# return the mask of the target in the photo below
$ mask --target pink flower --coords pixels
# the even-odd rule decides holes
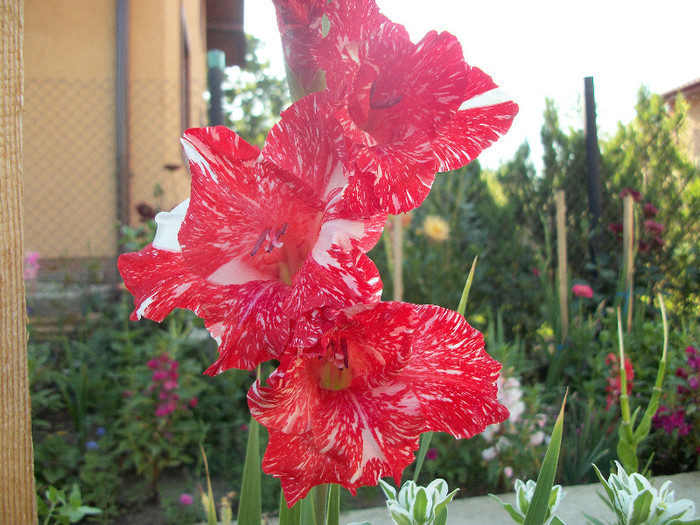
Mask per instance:
[[[646,219],[652,218],[658,214],[658,209],[650,203],[646,203],[645,205],[644,203],[643,212]]]
[[[438,450],[435,448],[431,448],[426,452],[425,459],[431,461],[437,459],[438,455]]]
[[[188,403],[189,407],[193,409],[198,405],[198,398],[194,397],[190,399]]]
[[[182,495],[181,493],[179,500],[181,504],[186,505],[190,505],[193,503],[194,499],[192,495],[187,493],[183,493]]]
[[[495,383],[500,365],[485,353],[482,336],[457,313],[431,305],[421,306],[402,303],[380,303],[373,306],[342,313],[312,348],[287,349],[278,368],[268,379],[266,388],[255,382],[248,395],[251,414],[269,430],[269,443],[263,462],[263,471],[281,479],[287,503],[291,506],[316,485],[323,483],[339,483],[354,493],[359,485],[375,485],[379,477],[393,476],[398,482],[405,467],[413,461],[419,434],[428,431],[444,431],[462,439],[483,431],[487,424],[503,422],[509,412],[497,402]]]
[[[157,406],[155,413],[156,417],[165,417],[169,415],[177,409],[177,402],[173,400],[166,402]]]
[[[665,226],[658,222],[651,219],[646,219],[643,223],[646,230],[651,233],[662,234],[665,230]]]
[[[33,280],[37,278],[40,267],[39,261],[40,253],[35,251],[29,251],[25,253],[24,262],[24,280]]]
[[[621,223],[610,223],[607,228],[609,232],[620,234],[618,233],[622,233],[624,229],[624,225]]]
[[[642,199],[642,194],[638,191],[631,188],[623,188],[620,194],[620,197],[623,198],[628,195],[631,195],[632,197],[635,202],[640,202]]]
[[[577,284],[572,286],[572,292],[575,296],[580,297],[589,298],[589,299],[593,297],[593,291],[591,287],[587,285],[581,284]]]

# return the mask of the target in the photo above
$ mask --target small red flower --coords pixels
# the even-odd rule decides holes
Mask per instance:
[[[281,479],[288,505],[293,505],[314,486],[323,483],[340,483],[353,493],[360,485],[375,485],[380,477],[392,475],[398,482],[405,467],[413,461],[419,434],[428,431],[447,432],[458,438],[467,438],[484,430],[487,425],[504,421],[508,415],[508,410],[497,402],[495,385],[500,365],[485,353],[482,336],[457,313],[434,306],[422,306],[400,303],[380,303],[374,306],[340,314],[336,321],[311,348],[291,348],[286,351],[279,368],[269,377],[267,388],[256,382],[249,392],[249,403],[253,416],[268,428],[270,439],[263,463],[264,472]]]
[[[583,284],[574,284],[571,289],[573,294],[578,297],[589,298],[589,299],[593,297],[593,291],[591,287],[587,285]]]
[[[657,208],[653,205],[649,203],[645,203],[647,204],[644,204],[643,211],[645,218],[649,219],[655,217],[658,213],[658,208]]]
[[[639,203],[642,199],[642,194],[638,191],[631,188],[623,188],[620,194],[620,198],[623,198],[628,195],[631,195],[634,201]]]
[[[651,219],[646,219],[643,223],[646,231],[653,234],[662,234],[665,230],[665,226],[658,222]]]

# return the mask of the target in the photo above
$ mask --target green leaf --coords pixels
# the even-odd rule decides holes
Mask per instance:
[[[473,279],[478,256],[475,256],[470,269],[462,294],[457,311],[460,315],[464,316],[465,311],[468,298]]]
[[[397,525],[415,525],[412,517],[407,510],[401,507],[397,506],[390,507],[390,513],[392,518]]]
[[[438,511],[436,506],[436,513],[434,521],[434,525],[446,525],[448,513],[447,507],[445,506]]]
[[[512,504],[505,503],[496,496],[492,494],[489,494],[490,497],[498,502],[510,515],[513,520],[518,524],[522,525],[524,521],[524,516],[519,512],[517,510]]]
[[[566,525],[559,517],[555,515],[552,519],[550,523],[552,525]]]
[[[585,518],[593,524],[591,525],[607,525],[603,522],[594,518],[588,514],[584,512],[585,513],[582,513]]]
[[[541,525],[545,520],[548,509],[548,502],[555,478],[562,438],[564,413],[568,391],[565,395],[559,414],[556,421],[540,472],[538,476],[537,485],[534,492],[531,503],[524,521],[524,525]]]
[[[327,516],[326,525],[339,525],[340,519],[339,520],[340,506],[340,486],[337,484],[332,484],[329,489],[329,493],[328,508]]]
[[[261,468],[259,434],[260,430],[258,422],[253,418],[251,418],[246,454],[241,492],[240,497],[240,505],[238,515],[238,525],[261,525]]]
[[[651,492],[646,490],[637,495],[633,503],[633,511],[628,521],[630,525],[634,525],[638,524],[641,525],[645,523],[650,513],[651,504],[653,500],[653,496]]]
[[[217,525],[218,522],[216,512],[212,487],[209,472],[207,458],[203,447],[200,443],[200,449],[203,459],[207,481],[207,495],[208,495],[206,508],[207,520],[208,525]]]
[[[279,525],[301,525],[301,503],[297,503],[289,509],[282,491],[280,495],[279,518]]]
[[[316,525],[316,515],[314,507],[314,501],[313,488],[301,502],[300,500],[299,504],[301,507],[301,523],[304,525]]]
[[[425,490],[423,487],[419,487],[417,491],[416,496],[412,503],[411,508],[412,513],[413,517],[415,523],[421,524],[425,522],[428,516],[428,498]]]
[[[617,446],[617,454],[625,470],[629,472],[636,472],[638,468],[638,461],[636,453],[636,447],[629,443],[626,438],[623,430],[619,434],[619,438]]]

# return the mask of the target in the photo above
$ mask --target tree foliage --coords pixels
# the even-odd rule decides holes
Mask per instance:
[[[226,124],[247,141],[258,146],[263,146],[267,134],[271,127],[278,121],[281,111],[291,103],[287,84],[285,80],[275,77],[271,70],[269,61],[264,61],[258,56],[262,46],[261,41],[250,35],[246,35],[247,50],[245,68],[236,67],[227,69],[226,74],[227,78],[224,88],[224,108],[226,112]]]

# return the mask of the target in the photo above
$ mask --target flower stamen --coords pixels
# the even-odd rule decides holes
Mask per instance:
[[[251,257],[255,256],[260,250],[266,242],[265,252],[269,254],[272,252],[274,248],[281,248],[284,244],[279,240],[286,232],[288,227],[288,223],[284,222],[280,229],[275,232],[270,228],[265,228],[256,242],[251,253]]]

